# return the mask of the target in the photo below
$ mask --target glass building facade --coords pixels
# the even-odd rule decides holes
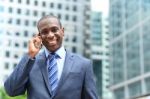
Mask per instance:
[[[103,92],[102,89],[103,88],[102,85],[103,87],[102,82],[102,61],[100,60],[93,60],[93,67],[96,79],[96,86],[98,94],[100,99],[102,99]]]
[[[92,11],[91,16],[91,47],[91,53],[92,51],[91,57],[93,61],[93,66],[95,75],[96,85],[97,83],[97,88],[99,96],[100,99],[111,99],[111,93],[108,87],[110,83],[109,76],[110,71],[109,70],[110,66],[109,57],[109,38],[108,25],[108,21],[106,16],[103,16],[103,13],[101,12]]]
[[[111,40],[111,70],[111,84],[110,88],[113,92],[114,99],[128,99],[142,95],[149,93],[150,93],[150,41],[150,0],[110,0],[110,31],[112,39]]]
[[[91,31],[92,35],[91,33],[92,44],[99,46],[102,46],[102,13],[100,12],[95,12],[93,11],[91,15],[91,20],[92,20],[91,24],[91,28],[92,32]]]

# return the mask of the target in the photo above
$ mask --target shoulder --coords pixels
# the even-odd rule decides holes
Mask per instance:
[[[82,70],[82,72],[85,71],[85,72],[91,70],[92,70],[93,65],[92,60],[89,59],[85,57],[78,54],[71,53],[72,59],[74,61],[74,65],[76,68],[77,69]]]
[[[89,59],[81,55],[77,54],[72,53],[74,54],[73,55],[74,57],[84,61],[89,61]]]
[[[91,60],[81,55],[74,53],[68,53],[73,57],[71,58],[77,62],[80,62],[86,64],[84,63],[88,64],[86,63],[91,63]]]
[[[46,57],[45,52],[43,49],[41,50],[40,50],[38,54],[37,53],[36,58],[41,58],[42,56],[42,58]]]

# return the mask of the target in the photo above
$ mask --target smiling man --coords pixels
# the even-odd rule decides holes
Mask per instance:
[[[30,40],[29,45],[28,53],[26,53],[18,64],[15,69],[5,82],[4,86],[7,93],[11,96],[15,96],[24,94],[26,90],[28,99],[98,99],[98,97],[96,91],[96,86],[93,78],[94,78],[93,72],[92,65],[91,61],[78,55],[71,53],[66,50],[62,44],[64,36],[64,29],[61,24],[60,20],[57,17],[48,15],[41,18],[38,22],[37,27],[39,31],[39,33],[34,37]],[[42,44],[44,47],[44,51],[40,52],[39,53]]]

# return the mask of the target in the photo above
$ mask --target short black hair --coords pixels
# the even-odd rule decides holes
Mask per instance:
[[[61,29],[62,27],[62,25],[59,18],[57,16],[51,15],[47,15],[43,16],[38,22],[37,25],[38,28],[40,21],[42,21],[43,19],[50,18],[56,18],[58,21]]]

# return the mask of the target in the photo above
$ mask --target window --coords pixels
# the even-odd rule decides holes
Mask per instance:
[[[3,30],[0,29],[0,35],[4,34],[3,33]],[[0,44],[3,44],[1,42],[3,41],[0,41]]]
[[[54,3],[50,3],[50,8],[53,8],[54,7]]]
[[[139,81],[137,82],[132,83],[128,86],[129,94],[130,97],[138,96],[139,94],[139,97],[142,93],[142,89],[141,82]]]
[[[26,4],[30,4],[30,0],[27,0],[26,3]]]
[[[50,15],[53,15],[53,13],[50,13]]]
[[[15,68],[17,65],[17,63],[14,63],[13,67]]]
[[[16,55],[15,53],[14,58],[17,59],[18,57],[17,53]]]
[[[24,36],[27,37],[28,35],[28,31],[24,31]]]
[[[147,94],[150,90],[150,78],[149,77],[145,79],[146,90]]]
[[[140,50],[140,42],[139,44],[140,40],[139,29],[135,29],[137,30],[132,31],[127,35],[126,36],[126,41],[127,39],[126,46],[126,53],[127,67],[127,75],[128,79],[130,79],[134,77],[139,76],[141,74],[140,61],[140,52],[139,54]],[[134,68],[134,72],[133,70]]]
[[[73,11],[77,11],[77,7],[75,6],[73,6]]]
[[[65,41],[69,41],[69,38],[67,37],[66,36]]]
[[[42,12],[42,16],[45,16],[47,14],[44,12]]]
[[[65,20],[69,20],[69,15],[66,15],[65,18]]]
[[[37,11],[34,11],[33,15],[36,16],[37,16],[38,12],[37,14]]]
[[[107,56],[109,56],[111,54],[107,52],[106,55]]]
[[[9,25],[10,24],[12,23],[12,19],[11,17],[8,21]]]
[[[18,3],[21,3],[21,0],[18,0]]]
[[[6,57],[10,57],[10,52],[8,51],[6,51],[5,54]]]
[[[17,13],[20,14],[21,14],[21,9],[17,9]]]
[[[9,13],[12,13],[13,11],[12,7],[9,7],[8,10]]]
[[[31,14],[30,13],[30,10],[27,9],[25,13],[27,15]]]
[[[113,78],[112,77],[113,81],[112,83],[115,83],[113,84],[118,83],[124,81],[125,77],[124,79],[124,66],[121,64],[124,62],[123,58],[124,60],[123,54],[124,56],[123,51],[123,40],[122,39],[116,42],[117,43],[112,44],[112,58],[116,60],[112,60],[112,67],[110,68],[113,68],[114,72],[113,71],[111,75]]]
[[[58,18],[61,19],[61,14],[58,14]]]
[[[66,10],[69,10],[69,6],[66,6]]]
[[[3,12],[4,11],[4,7],[2,6],[0,6],[0,12]]]
[[[5,68],[4,66],[5,69],[9,69],[9,63],[7,61],[5,64]]]
[[[46,5],[45,1],[44,3],[43,1],[42,6],[45,7]]]
[[[76,31],[78,30],[76,24],[74,27],[74,32],[78,32]]]
[[[15,46],[15,47],[19,47],[19,45],[16,41]]]
[[[37,6],[38,5],[38,1],[34,1],[34,5]]]
[[[11,35],[11,34],[8,30],[6,33],[7,35]]]
[[[33,26],[36,26],[36,21],[33,21]]]
[[[7,44],[5,45],[7,46],[11,46],[12,40],[9,39]]]
[[[23,47],[26,48],[27,48],[27,42],[24,42]]]
[[[73,20],[74,22],[77,21],[77,17],[75,16],[73,16]]]
[[[76,53],[76,47],[72,47],[72,52]]]
[[[21,21],[20,23],[20,19],[17,19],[16,22],[16,24],[20,25]]]
[[[58,4],[58,9],[61,9],[62,7],[62,5],[60,4]]]
[[[19,32],[16,32],[15,35],[18,36],[20,35]]]
[[[121,88],[114,90],[114,98],[117,99],[123,99],[121,98],[125,97],[124,91],[125,91],[124,87],[121,87]]]
[[[25,25],[28,26],[29,25],[29,21],[27,20],[25,20]]]
[[[8,0],[11,2],[13,2],[13,0]]]
[[[73,37],[72,41],[75,42],[77,42],[77,40],[76,36],[74,37]]]

